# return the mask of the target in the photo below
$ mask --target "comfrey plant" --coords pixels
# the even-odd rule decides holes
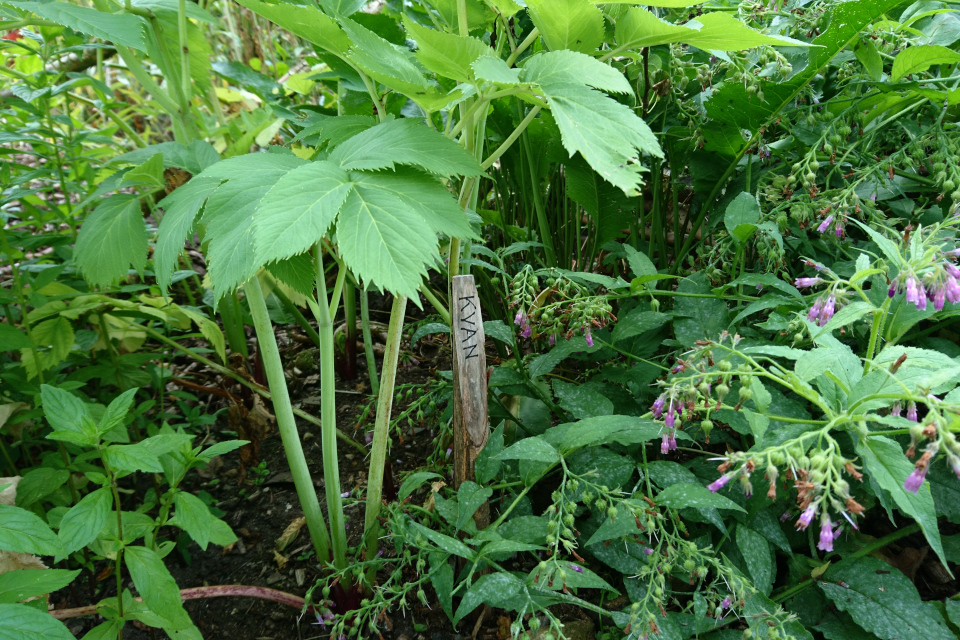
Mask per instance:
[[[830,553],[845,527],[856,530],[865,504],[888,500],[917,520],[934,552],[943,557],[931,495],[924,483],[931,466],[941,456],[960,480],[960,447],[954,432],[960,424],[960,363],[941,352],[898,344],[918,321],[950,310],[945,306],[959,301],[956,239],[957,217],[901,236],[899,243],[863,225],[870,242],[860,254],[849,278],[813,261],[805,261],[817,274],[796,279],[797,288],[818,288],[817,296],[807,312],[796,313],[794,345],[810,341],[810,349],[763,344],[724,332],[717,341],[701,340],[675,365],[650,413],[662,423],[663,453],[676,449],[676,432],[686,424],[709,433],[717,421],[753,435],[756,443],[750,450],[731,452],[718,459],[720,476],[707,487],[714,494],[735,483],[749,499],[758,475],[768,484],[767,497],[775,501],[784,479],[793,485],[797,530],[809,530],[818,550]],[[793,407],[794,415],[780,415],[772,406]],[[852,341],[853,347],[834,336],[835,332]]]
[[[593,295],[588,288],[574,279],[578,274],[553,268],[537,271],[527,264],[517,273],[508,286],[509,310],[516,309],[513,323],[519,327],[521,337],[534,339],[546,337],[550,345],[554,345],[559,337],[570,339],[575,333],[582,332],[588,346],[593,346],[592,331],[603,328],[610,322],[616,320],[607,295]],[[540,277],[545,277],[545,288],[541,288]]]

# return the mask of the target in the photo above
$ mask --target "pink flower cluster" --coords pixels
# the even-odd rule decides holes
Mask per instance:
[[[836,312],[836,296],[832,293],[827,295],[819,297],[808,311],[807,318],[810,322],[816,322],[818,326],[822,327],[826,325]]]
[[[937,311],[941,311],[947,302],[952,303],[960,302],[960,269],[946,260],[940,268],[927,277],[925,282],[912,273],[902,274],[893,281],[888,290],[888,297],[892,298],[902,289],[905,293],[905,298],[907,302],[914,305],[918,310],[925,311],[930,300],[933,304],[933,308]]]
[[[676,431],[676,420],[678,417],[682,418],[682,406],[671,397],[668,402],[665,394],[661,394],[654,402],[650,409],[654,418],[659,419],[663,417],[666,430],[662,436],[661,449],[661,454],[666,454],[670,451],[678,449],[675,435]]]
[[[833,226],[836,237],[840,238],[843,236],[846,219],[846,216],[840,216],[836,218],[832,215],[828,215],[820,224],[817,229],[819,233],[824,234]]]
[[[529,319],[526,313],[522,310],[518,310],[515,316],[514,321],[515,325],[521,326],[521,338],[530,338],[533,329],[529,323]]]

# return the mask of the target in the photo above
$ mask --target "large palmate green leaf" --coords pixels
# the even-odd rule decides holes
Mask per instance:
[[[302,253],[307,250],[322,238],[329,228],[352,187],[347,173],[332,162],[322,161],[300,166],[285,174],[268,190],[254,213],[253,238],[258,264],[268,263]]]
[[[183,249],[185,240],[192,229],[198,215],[207,199],[219,186],[223,180],[218,177],[195,177],[162,200],[159,205],[165,212],[158,229],[158,236],[154,252],[154,268],[159,285],[164,292],[169,285],[171,276],[178,266],[178,257]]]
[[[347,59],[379,82],[415,100],[424,99],[439,94],[433,83],[423,73],[412,53],[405,48],[391,43],[351,19],[345,18],[339,22],[354,44],[346,55]]]
[[[472,64],[480,57],[492,53],[491,49],[480,40],[476,38],[451,34],[421,26],[409,20],[405,20],[404,25],[417,44],[416,58],[426,67],[439,75],[463,82],[469,81],[473,76]]]
[[[549,50],[553,51],[566,49],[588,53],[594,51],[603,41],[604,30],[603,13],[588,0],[529,0],[526,4],[531,19],[538,29],[544,42]]]
[[[521,82],[538,84],[542,86],[557,84],[583,84],[608,92],[624,94],[632,94],[632,89],[628,81],[618,70],[587,55],[573,51],[563,50],[542,53],[532,56],[525,61],[519,76]]]
[[[341,255],[357,277],[382,289],[415,299],[423,278],[427,273],[427,267],[439,263],[439,255],[435,233],[425,221],[399,198],[389,192],[366,185],[356,184],[341,208],[337,225],[337,238]]]
[[[206,171],[200,176],[229,177],[209,198],[202,220],[206,223],[209,242],[208,256],[209,272],[218,298],[237,287],[255,274],[258,266],[255,262],[253,236],[253,215],[261,199],[282,176],[308,162],[290,154],[257,153],[245,155],[218,163]]]
[[[631,220],[636,218],[638,198],[627,197],[622,190],[612,185],[591,169],[581,157],[577,156],[565,164],[566,190],[568,196],[581,205],[594,222],[596,246],[601,247],[607,242],[619,238],[623,230],[629,226]]]
[[[655,137],[646,124],[628,107],[587,86],[571,84],[551,84],[542,88],[561,134],[563,146],[572,157],[578,151],[603,178],[621,189],[627,195],[639,195],[640,175],[645,169],[638,161],[641,151],[661,158],[663,154]]]
[[[144,19],[131,14],[107,13],[69,3],[50,0],[33,2],[11,0],[4,3],[30,11],[43,18],[70,28],[78,32],[93,36],[119,45],[145,51],[143,33]]]
[[[344,57],[352,44],[349,37],[340,28],[335,21],[316,8],[286,3],[277,4],[262,2],[258,0],[237,0],[239,4],[309,42],[340,57]]]
[[[457,144],[441,134],[426,127],[421,120],[413,118],[391,120],[358,134],[336,148],[329,156],[329,160],[347,170],[372,170],[394,168],[396,164],[415,165],[433,173],[444,176],[459,175],[479,175],[482,171],[474,157]]]
[[[75,252],[75,257],[86,280],[92,284],[100,286],[109,286],[126,277],[131,267],[139,271],[145,266],[147,255],[147,236],[138,196],[130,194],[118,194],[109,197],[102,202],[85,221],[78,236]]]
[[[399,167],[395,170],[367,173],[351,172],[351,179],[356,185],[375,188],[393,194],[415,212],[436,232],[452,237],[469,238],[477,238],[466,217],[451,193],[432,176],[408,167]]]
[[[908,638],[922,638],[926,640],[953,640],[955,636],[933,603],[922,602],[916,588],[904,574],[876,558],[864,557],[852,562],[844,562],[830,568],[818,584],[825,594],[839,609],[848,613],[857,624],[884,640],[898,640]]]

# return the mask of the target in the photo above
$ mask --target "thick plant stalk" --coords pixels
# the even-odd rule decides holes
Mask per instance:
[[[318,559],[322,564],[330,558],[330,539],[301,444],[287,388],[279,352],[259,282],[255,275],[244,286],[253,318],[265,371],[272,396],[278,426],[289,467]],[[326,453],[326,441],[323,449]],[[327,476],[327,485],[331,484]]]
[[[361,326],[364,345],[364,349],[372,395],[377,396],[379,389],[379,378],[376,367],[376,362],[373,349],[368,303],[368,293],[366,289],[361,289],[360,294]]]
[[[364,539],[366,543],[366,559],[371,560],[377,552],[379,533],[378,515],[380,511],[385,462],[388,452],[388,438],[400,344],[402,339],[403,325],[407,298],[398,295],[393,301],[383,362],[383,371],[377,407],[375,425],[370,456],[364,529]],[[370,571],[376,571],[373,566]]]
[[[230,293],[220,302],[219,311],[224,328],[225,337],[232,352],[241,354],[245,359],[249,359],[249,354],[242,319],[242,308],[236,293]]]
[[[343,295],[344,314],[346,326],[345,334],[346,338],[344,346],[344,364],[342,374],[344,380],[355,380],[357,376],[357,353],[356,308],[356,288],[349,278],[345,281]]]
[[[324,477],[334,565],[339,570],[346,568],[346,535],[341,496],[337,449],[336,410],[333,327],[327,301],[327,293],[323,263],[323,250],[321,244],[317,243],[314,248],[316,264],[316,282],[319,308],[321,312],[317,314],[318,332],[320,339],[321,418],[321,437]]]

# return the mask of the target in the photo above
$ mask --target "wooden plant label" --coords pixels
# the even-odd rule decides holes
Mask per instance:
[[[467,480],[474,480],[474,466],[477,456],[486,444],[489,434],[487,407],[487,380],[485,350],[485,339],[478,296],[473,275],[460,275],[452,278],[452,330],[451,341],[453,349],[453,412],[454,472],[455,488]]]

